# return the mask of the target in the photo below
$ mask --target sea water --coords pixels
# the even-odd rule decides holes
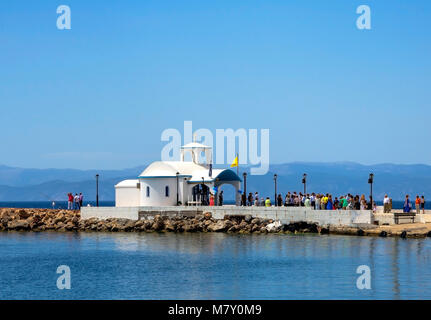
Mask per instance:
[[[323,235],[301,235],[267,234],[246,235],[215,233],[178,234],[172,233],[116,233],[0,232],[0,299],[431,299],[431,239],[410,239]],[[358,266],[369,266],[371,289],[358,289],[357,282],[361,274],[357,273]],[[70,289],[58,289],[57,282],[62,275],[56,272],[59,266],[70,267]]]

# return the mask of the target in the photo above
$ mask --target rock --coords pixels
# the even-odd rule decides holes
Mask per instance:
[[[244,221],[242,221],[239,225],[239,229],[246,229],[248,225],[248,223]]]
[[[15,220],[13,221],[9,221],[7,227],[10,230],[18,230],[16,231],[23,230],[29,230],[30,228],[29,223],[25,220]]]
[[[320,231],[320,234],[325,235],[325,234],[329,234],[330,232],[329,228],[324,228],[322,227]]]
[[[359,236],[363,236],[364,235],[364,231],[362,229],[358,229],[357,234]]]
[[[251,215],[247,214],[244,219],[244,220],[246,223],[250,223],[252,220],[253,219]]]
[[[134,226],[134,220],[132,220],[124,218],[118,218],[120,219],[116,219],[117,224],[120,226],[127,226],[125,225],[129,226],[130,224],[130,222],[132,222]]]
[[[167,221],[164,225],[164,227],[165,231],[174,232],[175,232],[177,228],[176,227],[176,223],[175,223],[171,221]]]
[[[251,229],[251,232],[258,232],[258,231],[260,232],[261,227],[259,225],[255,224],[254,224]]]
[[[197,215],[196,215],[195,219],[199,221],[200,221],[200,222],[205,220],[205,215],[203,214],[199,214]]]
[[[251,222],[251,224],[253,224],[257,225],[261,223],[261,220],[258,218],[254,218]]]
[[[197,225],[192,223],[185,223],[183,227],[183,231],[186,232],[196,232],[197,230]]]
[[[153,221],[156,222],[163,222],[163,217],[162,219],[161,215],[157,214],[159,215],[155,215]]]
[[[401,235],[399,236],[404,239],[407,238],[407,232],[406,231],[402,231]]]
[[[124,226],[124,231],[128,232],[133,231],[133,230],[135,226],[135,221],[131,220],[127,222]]]
[[[266,230],[269,232],[276,232],[281,230],[282,225],[280,221],[276,221],[272,223],[270,223],[266,226]]]
[[[212,218],[212,216],[211,212],[205,212],[204,214],[204,218],[208,220]]]
[[[162,220],[160,219],[154,219],[154,221],[151,227],[151,230],[156,231],[162,231],[164,228],[164,224]]]
[[[31,213],[27,210],[26,210],[23,209],[19,210],[18,214],[20,218],[20,219],[24,219],[24,220],[31,216]]]
[[[231,226],[227,231],[230,232],[237,232],[238,230],[238,226],[236,225]]]
[[[137,230],[141,230],[142,227],[146,228],[145,227],[145,222],[142,220],[137,220],[134,225],[134,229]]]
[[[149,220],[145,220],[144,224],[145,228],[145,230],[151,230],[153,223],[153,222]]]
[[[222,232],[227,230],[233,225],[231,221],[227,220],[219,220],[218,222],[211,224],[208,227],[208,231],[215,232]]]

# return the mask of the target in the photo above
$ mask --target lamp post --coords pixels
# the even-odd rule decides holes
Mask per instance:
[[[246,188],[247,188],[246,183],[247,174],[245,171],[243,174],[244,182],[244,186],[243,190],[244,188],[242,199],[244,207],[245,205],[246,207],[247,203]]]
[[[275,189],[274,200],[274,205],[277,206],[277,174],[274,174],[274,185]]]
[[[99,207],[99,174],[96,174],[96,206]]]
[[[178,207],[179,203],[179,172],[176,172],[176,204]]]
[[[246,192],[247,184],[246,182],[247,174],[246,172],[243,173],[244,183],[244,192],[243,192],[246,197]]]
[[[202,186],[201,195],[202,193],[201,204],[204,205],[205,205],[204,192],[204,185],[205,185],[204,181],[204,177],[202,177]]]
[[[370,204],[372,210],[373,207],[373,179],[374,175],[375,174],[371,173],[370,172],[368,182],[370,185]]]
[[[304,185],[304,195],[306,195],[306,179],[307,175],[305,172],[303,175],[302,182]]]

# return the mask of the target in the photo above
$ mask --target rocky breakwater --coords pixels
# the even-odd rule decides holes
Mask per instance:
[[[247,234],[252,233],[325,233],[326,229],[323,229],[314,224],[298,223],[286,225],[282,225],[280,222],[267,219],[254,218],[250,215],[242,216],[226,216],[222,219],[214,219],[208,211],[207,213],[197,215],[192,217],[184,216],[178,216],[172,217],[157,215],[152,219],[133,220],[113,218],[102,220],[94,218],[87,219],[80,222],[80,230],[91,231],[122,232],[175,232],[179,233],[184,232],[216,232],[239,233]]]
[[[81,219],[79,211],[54,210],[46,209],[12,209],[4,208],[0,210],[0,230],[3,231],[9,230],[24,231],[43,231],[47,230],[66,231],[79,231]]]
[[[315,224],[310,224],[303,222],[282,225],[279,221],[255,218],[249,215],[241,216],[228,215],[221,219],[214,219],[209,212],[192,217],[182,216],[171,217],[156,215],[153,219],[133,220],[117,218],[113,218],[101,220],[95,218],[85,219],[80,219],[80,213],[76,211],[41,209],[0,209],[0,230],[5,231],[46,231],[50,230],[55,231],[90,231],[113,232],[217,232],[240,233],[246,234],[253,233],[329,233],[328,229],[322,228]]]

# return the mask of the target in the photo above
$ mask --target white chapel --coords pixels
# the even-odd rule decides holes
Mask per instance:
[[[229,169],[212,169],[212,148],[195,142],[193,142],[181,147],[181,156],[180,161],[157,161],[152,163],[135,179],[122,181],[115,186],[116,207],[162,206],[189,205],[207,205],[209,202],[209,193],[214,194],[217,203],[219,187],[224,184],[232,184],[235,188],[235,195],[237,205],[240,197],[239,192],[241,180],[235,172]],[[190,160],[186,161],[187,156]]]

